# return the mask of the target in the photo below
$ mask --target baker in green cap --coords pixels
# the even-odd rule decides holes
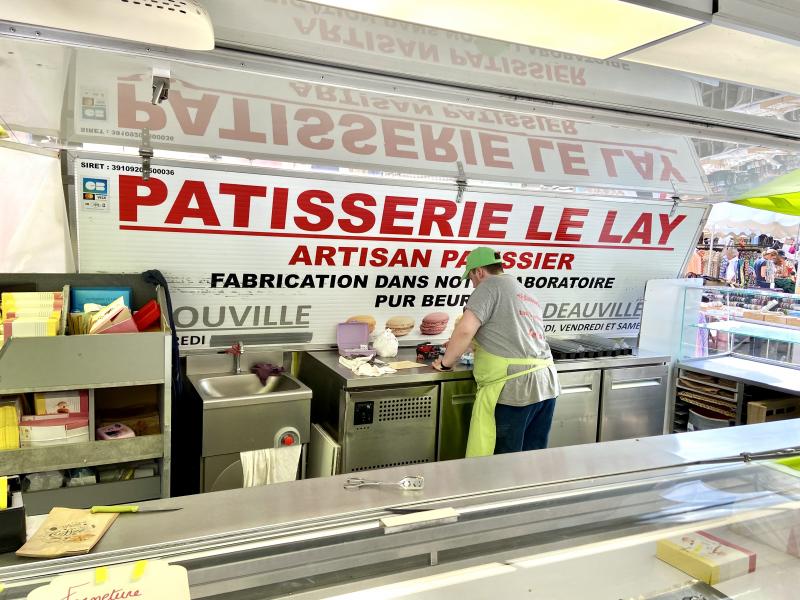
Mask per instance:
[[[472,343],[476,347],[473,374],[478,386],[470,424],[466,453],[468,457],[546,448],[556,400],[560,390],[551,352],[545,338],[542,310],[537,300],[512,276],[503,272],[501,253],[487,247],[477,247],[468,255],[463,279],[469,279],[475,288],[448,343],[446,353],[434,362],[433,367],[439,370],[450,370]]]

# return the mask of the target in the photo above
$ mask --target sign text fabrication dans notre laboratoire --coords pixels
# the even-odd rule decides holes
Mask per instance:
[[[317,179],[261,173],[229,172],[192,167],[156,167],[145,182],[132,164],[109,160],[76,159],[76,190],[84,179],[105,192],[102,203],[91,203],[78,193],[80,266],[83,271],[135,271],[158,267],[170,279],[177,327],[184,345],[207,346],[213,334],[253,331],[304,331],[306,343],[335,344],[335,324],[353,314],[372,314],[380,327],[390,316],[411,316],[418,324],[427,312],[444,311],[454,317],[461,313],[472,289],[460,278],[468,252],[479,244],[495,247],[502,252],[504,265],[542,303],[547,329],[552,333],[589,330],[609,335],[636,335],[644,284],[649,278],[677,276],[697,231],[704,209],[661,202],[638,203],[569,197],[547,198],[504,191],[467,193],[456,203],[454,190],[376,183]],[[408,338],[425,339],[417,328]]]

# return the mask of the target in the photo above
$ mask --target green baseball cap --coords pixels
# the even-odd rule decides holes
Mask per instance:
[[[470,271],[476,268],[496,264],[502,264],[500,253],[489,247],[478,247],[471,251],[467,257],[466,266],[462,279],[468,279]]]

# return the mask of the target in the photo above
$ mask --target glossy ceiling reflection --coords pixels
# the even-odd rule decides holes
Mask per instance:
[[[609,195],[728,199],[799,166],[795,142],[787,132],[798,134],[799,99],[793,96],[614,60],[603,60],[466,36],[452,37],[432,28],[406,29],[377,18],[361,22],[342,11],[315,11],[309,3],[295,2],[274,7],[268,25],[260,13],[244,24],[231,11],[223,15],[216,0],[207,1],[221,43],[236,37],[239,48],[284,55],[303,41],[303,59],[322,52],[344,64],[369,56],[369,65],[417,78],[416,74],[443,67],[460,85],[439,85],[224,50],[207,53],[147,52],[133,46],[113,52],[0,37],[0,122],[15,140],[49,147],[136,151],[142,127],[149,126],[156,155],[239,164],[455,180],[459,160],[471,184],[522,186],[535,189]],[[174,85],[169,100],[157,108],[149,103],[150,78],[154,65],[169,67]],[[541,102],[533,97],[541,90],[563,97],[563,103]],[[602,98],[602,109],[581,106],[580,97]],[[524,95],[498,94],[511,86],[527,91]],[[637,103],[642,111],[618,111]]]

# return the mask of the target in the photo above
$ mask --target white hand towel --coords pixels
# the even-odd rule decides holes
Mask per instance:
[[[293,446],[278,448],[271,448],[251,451],[241,452],[240,457],[243,473],[243,487],[253,487],[275,483],[295,480],[297,473],[302,446],[298,444]]]

